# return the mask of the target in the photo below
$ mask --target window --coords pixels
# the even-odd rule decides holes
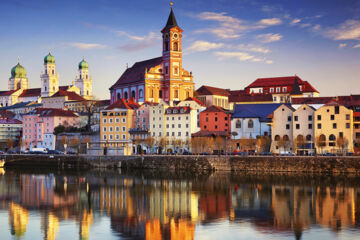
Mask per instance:
[[[294,116],[294,121],[298,121],[298,116]]]
[[[306,141],[311,141],[312,140],[312,136],[311,135],[307,135],[306,137]]]
[[[331,120],[335,120],[335,116],[333,115],[331,115],[330,118]]]
[[[312,129],[312,127],[313,129],[312,124],[308,124],[308,129]]]
[[[275,103],[277,101],[277,97],[275,96],[273,98]]]
[[[178,90],[174,90],[174,98],[178,98],[179,97],[178,94]]]
[[[236,128],[241,128],[241,122],[242,121],[238,120],[236,122]]]
[[[337,124],[335,123],[333,123],[333,129],[336,129],[337,128]]]
[[[331,134],[329,137],[329,146],[335,146],[336,142],[335,143],[336,139],[335,135]]]
[[[335,114],[339,114],[339,106],[335,106]]]
[[[175,128],[175,124],[172,124],[172,128]]]
[[[322,127],[321,123],[318,123],[317,126],[318,129],[321,129]]]
[[[126,132],[126,127],[124,125],[122,128],[122,132]]]
[[[312,121],[313,118],[312,115],[309,115],[308,118],[309,121]]]
[[[219,128],[217,127],[219,126],[215,125],[215,129]]]
[[[290,129],[290,125],[288,124],[286,124],[286,129]]]
[[[283,89],[283,92],[287,92],[287,87],[283,87],[282,91]]]
[[[109,127],[109,132],[112,132],[113,131],[113,127]]]
[[[103,124],[104,123],[108,122],[106,120],[108,119],[104,118],[103,120]],[[30,125],[30,124],[29,123],[29,125]]]
[[[186,124],[186,128],[189,128],[189,124]]]
[[[175,132],[172,132],[172,136],[175,136]]]
[[[174,42],[173,46],[173,50],[176,51],[178,51],[178,42]]]
[[[116,135],[116,139],[119,140],[119,135]]]
[[[166,132],[166,136],[169,136],[169,132]]]
[[[116,130],[117,133],[119,131],[119,127],[117,125]]]
[[[300,124],[296,124],[296,129],[300,129]]]
[[[350,120],[350,114],[346,114],[346,120]]]
[[[122,134],[122,139],[125,140],[126,139],[126,135],[124,134]]]
[[[178,128],[181,128],[181,124],[178,124]]]
[[[189,136],[189,132],[186,132],[186,136]]]
[[[181,132],[178,132],[178,136],[181,136]]]
[[[206,122],[210,121],[209,120],[207,116],[206,118]]]
[[[350,123],[346,123],[346,128],[350,129],[348,128],[350,128]]]
[[[112,140],[113,139],[113,135],[109,135],[109,139]]]
[[[270,93],[274,93],[274,88],[270,88]]]
[[[290,123],[291,120],[291,116],[288,116],[288,120]]]
[[[113,119],[111,118],[109,118],[109,123],[113,123]]]
[[[321,120],[321,115],[317,115],[317,120],[321,121],[319,120]]]
[[[169,128],[169,124],[166,124],[166,128]]]
[[[218,121],[218,119],[219,118],[215,117],[215,121]]]
[[[126,122],[126,118],[122,118],[122,123],[125,123]]]
[[[254,123],[253,120],[250,119],[248,122],[248,128],[253,128],[254,127]]]
[[[106,130],[106,127],[103,127],[103,131],[106,132],[107,128]]]
[[[280,87],[277,87],[276,90],[277,93],[281,92],[280,91]]]

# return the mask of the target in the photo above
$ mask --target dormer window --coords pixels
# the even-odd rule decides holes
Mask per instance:
[[[178,113],[178,111],[176,109],[172,112],[177,113]]]
[[[183,113],[186,111],[183,109],[181,109],[180,112]]]
[[[287,92],[287,87],[283,87],[283,92]]]
[[[274,88],[270,88],[270,93],[273,93],[274,92]]]
[[[170,114],[171,112],[170,108],[168,111],[167,109],[167,113]]]
[[[277,87],[276,90],[277,93],[281,92],[280,91],[280,87]]]

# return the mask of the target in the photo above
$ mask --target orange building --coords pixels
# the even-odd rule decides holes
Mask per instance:
[[[146,101],[158,103],[160,99],[167,101],[180,101],[193,96],[193,92],[194,86],[192,73],[183,69],[182,62],[182,33],[183,31],[178,25],[172,8],[166,25],[162,30],[163,48],[162,55],[163,56],[135,63],[132,67],[126,69],[125,71],[117,81],[110,89],[111,99],[111,104],[122,98],[127,99],[131,98],[138,102],[144,102]]]

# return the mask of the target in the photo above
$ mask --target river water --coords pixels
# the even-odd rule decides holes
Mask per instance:
[[[242,239],[360,239],[360,179],[351,176],[337,177],[327,177],[276,175],[236,175],[217,173],[209,176],[180,173],[135,172],[131,173],[117,172],[59,172],[6,170],[0,169],[0,239],[129,239]]]

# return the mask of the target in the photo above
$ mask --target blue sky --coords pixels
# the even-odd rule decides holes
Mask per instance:
[[[196,88],[205,84],[219,87],[237,89],[243,88],[259,77],[271,77],[297,75],[313,84],[323,96],[350,94],[360,94],[360,1],[350,0],[296,0],[238,0],[234,1],[226,0],[179,0],[174,2],[174,10],[178,23],[183,29],[183,62],[184,68],[193,72]],[[58,1],[2,0],[0,4],[0,77],[5,91],[11,68],[17,63],[18,55],[21,63],[27,70],[31,87],[39,87],[43,60],[49,49],[55,57],[61,84],[71,84],[77,73],[77,65],[83,56],[89,63],[94,85],[94,93],[98,99],[109,98],[109,88],[125,70],[127,63],[130,67],[134,62],[156,57],[161,55],[161,35],[160,31],[165,24],[169,13],[169,1],[161,0],[134,0],[130,1],[94,0]]]

